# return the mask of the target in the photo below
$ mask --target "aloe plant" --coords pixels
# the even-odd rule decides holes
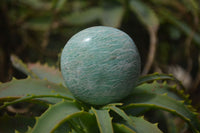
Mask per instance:
[[[118,103],[112,103],[101,106],[94,106],[78,101],[70,92],[66,86],[64,86],[62,77],[59,69],[38,63],[31,63],[25,64],[20,59],[13,55],[12,55],[11,60],[15,68],[16,68],[27,75],[27,79],[17,79],[13,78],[10,82],[0,84],[0,104],[1,102],[0,111],[1,115],[0,120],[0,132],[5,133],[13,132],[28,133],[46,133],[50,132],[75,133],[144,133],[159,133],[164,132],[160,129],[161,125],[158,123],[153,123],[148,120],[148,112],[151,110],[159,110],[162,115],[160,119],[164,119],[166,122],[167,132],[179,133],[180,129],[176,126],[171,118],[181,118],[186,123],[186,127],[192,132],[196,133],[200,132],[200,123],[198,119],[198,115],[192,107],[191,102],[188,97],[184,92],[184,89],[180,82],[171,75],[161,74],[156,73],[140,77],[136,87],[129,96]],[[9,110],[17,105],[17,104],[27,103],[23,105],[27,108],[26,112],[22,114],[18,113],[13,115]],[[166,82],[169,80],[174,81],[174,86]],[[32,108],[27,106],[31,104]],[[151,117],[156,117],[156,115],[152,115]]]

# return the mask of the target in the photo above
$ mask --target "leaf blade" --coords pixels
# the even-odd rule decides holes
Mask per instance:
[[[11,81],[6,83],[0,84],[0,101],[3,101],[11,99],[12,101],[12,98],[17,99],[26,96],[35,96],[39,95],[46,96],[53,96],[56,98],[45,98],[39,100],[43,100],[47,102],[56,103],[60,101],[60,99],[58,99],[57,100],[56,95],[65,97],[71,99],[75,99],[67,88],[61,85],[60,85],[53,83],[50,82],[46,80],[42,80],[36,79],[29,78],[25,79],[19,80],[14,79]]]
[[[182,101],[178,101],[170,97],[165,94],[151,93],[150,91],[146,91],[142,89],[139,88],[141,87],[136,87],[133,92],[131,96],[128,99],[127,97],[127,101],[129,101],[125,107],[123,107],[124,109],[126,108],[128,109],[136,107],[148,107],[161,109],[177,115],[178,116],[179,116],[184,120],[191,126],[194,131],[196,130],[200,130],[200,123],[195,113],[189,110],[189,109]],[[148,89],[152,89],[151,87]]]
[[[93,108],[92,109],[92,110],[94,113],[96,117],[97,121],[100,131],[100,133],[113,133],[113,131],[112,122],[111,122],[112,120],[109,114],[109,110],[97,110]]]
[[[36,120],[36,123],[32,130],[32,133],[43,133],[52,132],[64,121],[65,121],[71,117],[72,117],[77,114],[82,112],[78,106],[73,102],[62,101],[62,102],[56,104],[48,108],[47,111],[40,116],[39,119]]]
[[[157,124],[153,124],[143,119],[145,118],[141,117],[136,117],[130,116],[130,117],[133,121],[135,124],[135,128],[133,129],[137,132],[135,133],[148,133],[146,132],[151,133],[162,133],[162,132],[157,126]]]

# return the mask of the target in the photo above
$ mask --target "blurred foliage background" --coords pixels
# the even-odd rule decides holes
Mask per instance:
[[[130,35],[135,42],[141,55],[142,63],[142,75],[155,72],[164,73],[173,73],[177,78],[183,82],[195,106],[200,110],[200,36],[200,1],[196,0],[112,0],[30,0],[1,0],[0,3],[0,81],[5,82],[11,80],[12,76],[19,78],[24,78],[24,75],[12,67],[10,60],[11,53],[16,55],[26,62],[34,62],[38,61],[42,63],[47,63],[50,65],[59,67],[59,58],[58,56],[69,38],[79,31],[88,27],[100,25],[116,27]]]

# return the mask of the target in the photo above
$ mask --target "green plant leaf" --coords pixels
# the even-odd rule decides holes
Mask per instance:
[[[21,60],[16,56],[14,55],[11,56],[11,61],[14,67],[22,72],[28,76],[32,77],[33,78],[47,79],[48,80],[54,83],[63,83],[61,84],[65,85],[62,76],[61,72],[57,68],[53,67],[49,67],[47,64],[43,65],[39,63],[28,63],[27,65]]]
[[[6,114],[2,115],[4,116],[0,116],[0,132],[3,133],[14,133],[15,130],[18,130],[19,132],[23,132],[27,131],[28,127],[29,126],[33,127],[35,122],[35,119],[33,117],[27,116],[18,115],[14,116],[10,116]]]
[[[27,75],[28,75],[33,78],[37,78],[37,76],[30,70],[28,68],[26,64],[24,64],[24,62],[16,56],[15,55],[11,55],[10,59],[13,66],[20,71]]]
[[[115,5],[112,3],[110,4],[106,4],[103,8],[101,19],[102,24],[106,26],[117,27],[119,27],[121,23],[124,11],[122,6],[120,5]]]
[[[143,76],[140,77],[137,84],[138,85],[148,82],[151,82],[157,80],[170,80],[174,81],[180,85],[182,89],[184,89],[185,91],[185,89],[181,82],[174,77],[174,76],[170,74],[166,74],[152,73],[154,74],[150,74]]]
[[[178,88],[177,90],[176,85],[172,86],[168,85],[166,82],[162,83],[159,83],[155,81],[152,83],[148,83],[150,84],[146,83],[142,84],[137,87],[138,88],[140,88],[140,91],[149,92],[149,93],[162,94],[166,94],[170,97],[177,100],[188,100],[188,96],[186,95],[184,95],[183,91],[178,91]],[[137,89],[135,91],[133,90],[134,92],[137,91]]]
[[[90,8],[86,10],[79,12],[74,12],[69,15],[66,16],[62,19],[67,23],[73,25],[82,25],[90,23],[95,21],[98,20],[101,15],[102,11],[101,9],[97,7],[92,7],[94,8]]]
[[[109,110],[97,110],[93,108],[92,107],[92,111],[95,115],[97,120],[97,123],[99,127],[100,133],[113,133],[112,120],[112,119],[109,114]]]
[[[57,128],[68,119],[73,117],[84,111],[81,111],[79,106],[74,102],[64,101],[62,101],[54,105],[49,107],[49,109],[38,118],[36,119],[36,123],[32,130],[32,133],[47,133],[55,131],[56,129]]]
[[[72,118],[67,121],[74,130],[75,131],[79,133],[83,133],[81,132],[88,133],[98,133],[99,131],[98,125],[97,124],[95,115],[87,112],[84,112],[82,113],[78,116]]]
[[[49,67],[47,64],[43,65],[39,63],[28,63],[28,65],[27,65],[29,70],[30,70],[36,75],[37,75],[38,78],[43,79],[47,79],[47,80],[52,82],[55,83],[62,83],[64,86],[64,80],[63,80],[61,72],[59,71],[60,70],[54,67]]]
[[[137,133],[134,131],[130,128],[123,124],[113,123],[114,132],[117,133]]]
[[[148,107],[160,109],[164,110],[177,115],[178,116],[179,116],[189,124],[194,131],[196,130],[200,130],[200,123],[197,117],[197,114],[189,109],[188,105],[185,105],[184,102],[176,100],[175,99],[170,97],[165,94],[160,94],[152,92],[151,92],[153,88],[154,87],[150,86],[144,89],[143,90],[144,86],[142,86],[142,85],[135,88],[134,89],[131,95],[125,100],[126,106],[123,107],[125,110],[129,108],[140,107]],[[151,91],[147,91],[148,88]]]
[[[159,25],[159,19],[157,17],[155,12],[143,2],[139,0],[130,0],[130,7],[132,11],[136,14],[141,22],[149,29],[153,29],[153,31],[156,31]]]
[[[22,100],[27,98],[28,99],[30,99],[36,97],[51,97],[49,98],[40,98],[37,100],[40,100],[52,103],[56,103],[60,101],[61,99],[58,98],[62,97],[66,99],[73,100],[74,98],[67,88],[64,87],[64,86],[50,82],[46,80],[42,80],[36,79],[27,78],[27,79],[18,80],[14,79],[12,81],[5,83],[0,84],[0,102],[5,101],[9,101],[15,99],[22,98]]]
[[[112,105],[110,107],[109,104],[107,108],[114,111],[115,112],[119,115],[126,121],[128,121],[126,122],[130,125],[128,126],[132,126],[130,127],[134,126],[134,123],[126,113],[121,109],[117,107]],[[104,108],[106,108],[105,106]]]
[[[137,133],[162,133],[162,132],[157,126],[157,124],[153,124],[143,119],[145,118],[141,117],[136,117],[130,116],[130,117],[135,124],[135,128],[133,130]]]

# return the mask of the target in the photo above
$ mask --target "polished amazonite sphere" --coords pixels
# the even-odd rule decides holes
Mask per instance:
[[[140,57],[137,48],[134,43],[132,39],[125,33],[115,28],[108,27],[102,26],[95,26],[81,31],[74,35],[67,43],[64,48],[62,52],[61,59],[61,71],[66,85],[74,96],[79,100],[93,105],[102,105],[114,102],[117,102],[127,96],[135,86],[140,73]]]

